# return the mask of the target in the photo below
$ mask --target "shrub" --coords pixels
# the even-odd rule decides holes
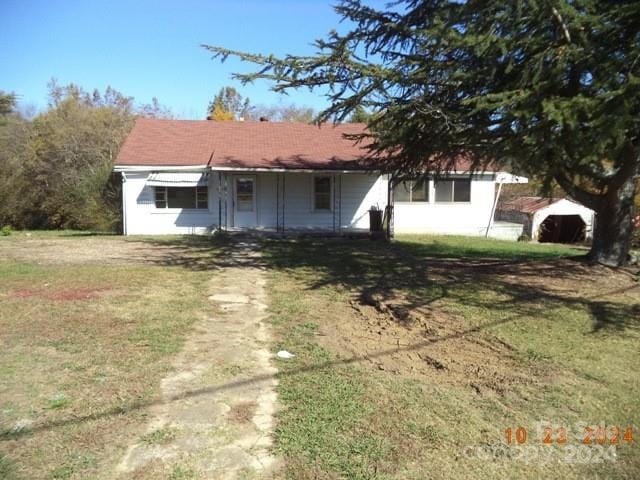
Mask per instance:
[[[12,233],[12,229],[10,225],[4,225],[0,230],[0,236],[8,236]]]

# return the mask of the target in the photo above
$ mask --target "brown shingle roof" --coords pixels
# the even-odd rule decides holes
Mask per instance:
[[[124,144],[114,164],[121,166],[199,166],[209,164],[214,167],[245,168],[324,169],[363,169],[362,159],[366,155],[365,142],[358,144],[345,138],[343,134],[359,134],[365,131],[364,124],[347,124],[319,126],[293,123],[259,122],[230,122],[175,120],[163,120],[139,118]]]
[[[554,203],[562,199],[561,198],[533,197],[529,196],[527,197],[519,197],[509,200],[503,201],[502,200],[498,206],[498,210],[505,211],[513,211],[525,213],[533,213]]]
[[[333,170],[347,170],[376,169],[372,161],[366,160],[368,139],[358,143],[344,136],[366,133],[365,124],[313,125],[298,123],[266,122],[222,122],[201,120],[167,120],[138,118],[133,128],[120,151],[115,163],[118,166],[198,166],[209,165],[213,167]],[[455,172],[469,172],[471,165],[469,159],[459,155],[455,160]],[[492,173],[498,169],[492,165],[484,170]]]

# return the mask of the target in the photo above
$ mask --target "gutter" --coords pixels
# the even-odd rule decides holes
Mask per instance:
[[[167,171],[199,171],[208,169],[207,165],[181,166],[165,166],[157,165],[141,166],[137,166],[115,165],[113,169],[114,172],[135,172],[154,171],[158,170]]]
[[[172,166],[151,165],[147,166],[114,166],[114,172],[134,172],[157,171],[198,171],[247,172],[264,172],[285,173],[289,172],[294,173],[315,173],[319,172],[336,173],[380,173],[380,170],[362,170],[318,169],[306,169],[298,168],[294,169],[259,167],[212,167],[207,165],[195,166]]]

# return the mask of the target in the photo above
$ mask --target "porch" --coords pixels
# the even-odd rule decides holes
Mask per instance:
[[[252,231],[276,234],[286,232],[294,234],[321,234],[336,233],[355,234],[368,232],[369,226],[368,210],[372,207],[384,208],[387,200],[387,183],[376,174],[357,172],[271,172],[213,171],[210,175],[212,201],[217,217],[216,227],[220,230],[233,232],[242,231]]]

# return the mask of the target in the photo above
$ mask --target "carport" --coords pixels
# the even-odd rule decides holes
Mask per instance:
[[[590,209],[574,201],[564,198],[526,197],[518,197],[501,202],[496,212],[496,220],[520,223],[524,225],[523,234],[530,239],[542,242],[567,243],[577,243],[591,240],[593,232],[595,213]]]

